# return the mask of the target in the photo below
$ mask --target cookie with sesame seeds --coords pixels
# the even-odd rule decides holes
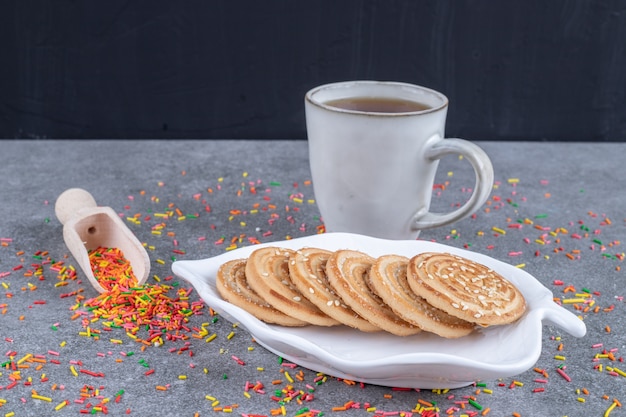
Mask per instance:
[[[269,246],[254,250],[249,256],[246,263],[245,273],[250,287],[266,301],[276,309],[290,316],[314,325],[325,326],[332,326],[339,325],[338,321],[328,316],[306,298],[301,293],[293,283],[289,273],[289,259],[294,250]]]
[[[369,283],[372,288],[393,311],[403,319],[416,325],[423,330],[436,334],[445,338],[456,338],[464,336],[472,332],[476,325],[458,318],[434,307],[412,290],[407,281],[407,273],[409,258],[398,255],[385,255],[377,258],[369,273]]]
[[[461,319],[483,326],[508,324],[520,318],[526,310],[526,302],[521,292],[510,282],[495,271],[479,263],[460,256],[444,253],[436,253],[430,252],[417,255],[410,259],[408,267],[407,277],[410,288],[425,299],[431,305]]]
[[[323,249],[307,247],[297,250],[291,254],[289,262],[289,269],[291,280],[301,293],[327,315],[348,326],[366,332],[372,332],[381,331],[380,327],[374,325],[363,318],[344,302],[340,296],[332,289],[326,274],[326,262],[333,252]]]
[[[402,336],[414,335],[422,331],[419,327],[402,319],[394,313],[392,309],[381,300],[379,296],[373,292],[368,283],[368,276],[375,259],[367,254],[357,251],[344,249],[335,251],[329,258],[326,265],[326,272],[330,283],[334,290],[343,300],[348,305],[362,317],[386,331],[395,335]]]
[[[223,299],[234,305],[243,309],[254,316],[258,319],[267,323],[272,323],[284,326],[295,327],[308,325],[309,323],[294,318],[281,312],[273,307],[256,293],[248,284],[245,273],[246,259],[235,259],[226,262],[219,266],[216,277],[216,289]]]

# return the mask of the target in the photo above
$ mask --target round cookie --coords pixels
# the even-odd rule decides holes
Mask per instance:
[[[370,269],[375,259],[359,251],[347,250],[338,250],[333,253],[327,261],[326,272],[330,283],[336,292],[353,310],[373,324],[390,333],[401,336],[411,335],[421,332],[420,328],[401,319],[371,290],[367,282]]]
[[[216,287],[219,294],[227,301],[243,309],[257,318],[265,322],[277,324],[284,326],[305,326],[309,323],[294,318],[279,311],[274,308],[251,289],[247,283],[245,273],[246,259],[235,259],[224,263],[219,267],[216,278]]]
[[[288,249],[273,247],[263,247],[253,251],[249,256],[246,264],[245,273],[249,284],[252,289],[275,308],[286,314],[309,323],[322,326],[330,326],[339,325],[338,321],[328,316],[302,295],[291,281],[289,273],[289,257],[295,251]]]
[[[432,305],[456,317],[482,326],[508,324],[518,319],[525,311],[526,305],[523,295],[515,286],[496,272],[481,264],[462,257],[446,253],[424,253],[414,257],[409,261],[408,272],[408,282],[413,291],[423,297]]]
[[[476,325],[448,314],[443,311],[432,306],[426,300],[415,293],[410,287],[407,280],[407,270],[409,258],[397,255],[386,255],[378,258],[372,267],[369,276],[369,285],[396,314],[403,319],[416,325],[425,331],[431,332],[446,338],[456,338],[464,336],[472,332]]]
[[[291,254],[289,262],[289,271],[291,280],[298,290],[322,311],[329,316],[341,323],[365,332],[374,332],[382,330],[358,315],[352,308],[345,304],[341,297],[333,290],[326,275],[326,263],[332,252],[327,250],[315,248],[303,248]]]

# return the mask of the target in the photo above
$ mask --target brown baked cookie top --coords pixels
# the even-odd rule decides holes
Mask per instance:
[[[365,332],[372,332],[382,330],[363,318],[344,302],[340,296],[334,291],[328,280],[326,273],[327,260],[332,255],[331,251],[311,247],[300,249],[291,254],[289,262],[289,269],[291,280],[298,290],[322,311],[341,323]]]
[[[314,325],[327,326],[339,325],[339,322],[325,314],[305,297],[301,293],[292,282],[289,273],[289,258],[294,251],[286,248],[270,247],[264,247],[255,250],[249,255],[246,265],[245,273],[249,284],[252,289],[275,308],[286,314]]]
[[[417,255],[410,260],[408,268],[408,279],[409,285],[414,292],[427,300],[431,305],[459,318],[482,326],[508,324],[516,320],[525,312],[526,304],[523,295],[515,286],[498,273],[479,263],[459,256],[446,253],[435,253],[431,252]]]
[[[272,323],[284,326],[304,326],[310,324],[304,321],[296,319],[277,310],[251,289],[247,282],[245,273],[246,259],[235,259],[224,263],[219,267],[216,278],[216,289],[223,299],[236,306],[240,307],[260,320],[268,323]]]
[[[334,289],[349,306],[362,317],[384,330],[395,335],[404,336],[418,333],[422,330],[413,324],[407,322],[396,315],[391,308],[384,303],[371,289],[368,284],[368,275],[375,259],[362,252],[350,250],[338,250],[333,253],[327,262],[326,272],[330,283]]]
[[[407,270],[409,258],[397,255],[385,255],[378,258],[372,267],[369,276],[369,283],[371,287],[392,310],[403,319],[416,325],[424,330],[446,338],[456,338],[464,336],[473,331],[475,324],[458,318],[430,305],[425,299],[414,292],[410,287],[407,280]]]

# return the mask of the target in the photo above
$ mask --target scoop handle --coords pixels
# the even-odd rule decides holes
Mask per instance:
[[[70,188],[60,194],[56,201],[55,208],[55,213],[59,221],[64,224],[69,220],[77,216],[80,211],[84,209],[95,208],[97,204],[93,196],[86,190],[78,188]]]

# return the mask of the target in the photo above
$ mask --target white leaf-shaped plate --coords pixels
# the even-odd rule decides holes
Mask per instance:
[[[454,388],[469,385],[476,381],[510,377],[524,372],[536,363],[542,349],[542,325],[543,321],[556,325],[576,337],[583,337],[587,331],[584,323],[572,313],[554,303],[552,293],[532,276],[523,270],[481,254],[436,243],[418,240],[402,241],[383,240],[359,235],[342,233],[327,233],[307,237],[240,248],[209,259],[175,261],[172,266],[173,273],[191,283],[205,302],[222,316],[244,328],[264,347],[283,358],[310,369],[337,377],[378,385],[411,388]],[[513,324],[480,329],[460,339],[447,339],[424,332],[410,337],[398,337],[385,332],[365,333],[343,326],[329,328],[314,326],[292,328],[267,324],[257,319],[242,309],[223,300],[216,289],[215,283],[217,270],[221,264],[230,259],[245,258],[253,251],[263,246],[274,246],[295,249],[306,247],[317,247],[329,250],[350,249],[362,251],[374,257],[392,253],[411,257],[419,253],[432,251],[453,253],[486,265],[505,277],[519,288],[527,301],[527,312]]]

